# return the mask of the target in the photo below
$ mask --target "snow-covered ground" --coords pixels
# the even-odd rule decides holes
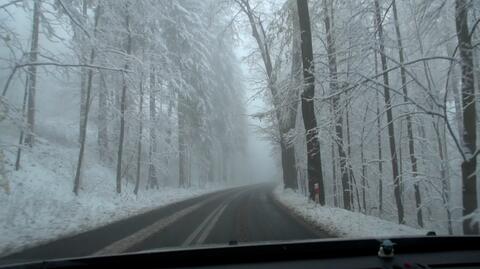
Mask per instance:
[[[304,219],[309,223],[313,224],[321,230],[326,232],[334,236],[349,238],[360,238],[364,237],[375,238],[387,236],[424,235],[428,232],[404,225],[401,225],[372,216],[368,216],[361,213],[353,212],[344,209],[325,206],[320,206],[305,197],[305,196],[290,189],[283,190],[283,186],[277,186],[274,191],[274,198],[292,211],[292,213]]]
[[[119,196],[115,192],[115,175],[110,168],[102,166],[95,156],[96,150],[86,148],[88,156],[84,167],[80,193],[76,198],[72,191],[74,170],[78,148],[74,145],[70,147],[58,141],[48,141],[40,138],[33,149],[24,149],[22,157],[22,168],[18,171],[13,171],[13,166],[16,149],[6,149],[6,163],[11,192],[7,194],[0,189],[0,257],[21,249],[68,235],[74,234],[100,226],[165,205],[213,191],[221,186],[211,187],[183,189],[168,187],[162,187],[158,190],[147,190],[142,186],[137,197],[133,193],[134,186],[131,182],[123,185],[123,191]]]

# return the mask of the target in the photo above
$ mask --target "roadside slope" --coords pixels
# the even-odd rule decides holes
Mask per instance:
[[[73,235],[166,205],[221,189],[221,186],[211,187],[193,187],[189,189],[168,187],[146,190],[142,183],[138,196],[133,195],[134,184],[126,180],[123,185],[123,191],[120,195],[115,193],[115,175],[111,168],[105,166],[97,159],[95,149],[87,149],[88,158],[85,163],[79,196],[75,196],[72,191],[75,163],[78,152],[77,148],[39,138],[37,143],[33,149],[25,148],[22,155],[22,168],[18,171],[14,171],[15,150],[6,151],[6,164],[11,190],[10,194],[0,191],[0,256],[4,256],[17,251],[67,236]]]
[[[273,197],[283,206],[290,210],[292,214],[296,215],[317,228],[335,236],[347,238],[358,238],[367,237],[374,238],[388,236],[425,235],[426,231],[403,225],[401,225],[372,216],[368,216],[361,213],[353,212],[344,209],[325,206],[319,206],[302,195],[289,189],[285,190],[281,185],[275,188],[273,192]]]

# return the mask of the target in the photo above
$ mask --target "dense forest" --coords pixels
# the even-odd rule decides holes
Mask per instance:
[[[257,71],[263,75],[265,94],[271,105],[268,111],[254,115],[269,120],[270,128],[267,133],[278,146],[285,187],[301,190],[319,203],[376,216],[401,223],[448,233],[478,234],[478,226],[475,222],[477,212],[476,157],[476,134],[477,124],[475,103],[478,84],[478,1],[414,1],[352,1],[323,0],[319,1],[285,1],[270,11],[268,5],[246,0],[236,0],[237,7],[248,20],[248,26],[257,45],[255,55],[262,62]]]
[[[19,145],[35,147],[37,130],[36,123],[44,120],[36,112],[36,100],[45,92],[37,82],[43,76],[59,76],[73,81],[65,91],[77,91],[73,98],[78,98],[78,108],[68,108],[79,112],[76,134],[79,150],[73,183],[73,192],[78,193],[82,183],[82,168],[88,139],[96,141],[100,161],[116,168],[116,191],[121,193],[123,177],[136,181],[136,194],[144,170],[147,188],[159,188],[161,183],[177,175],[179,185],[186,187],[191,184],[194,169],[197,182],[217,181],[230,178],[237,168],[235,164],[242,158],[242,149],[245,142],[241,84],[234,61],[231,32],[224,31],[227,20],[219,15],[212,21],[212,2],[143,1],[12,1],[2,6],[4,13],[14,4],[32,15],[31,36],[28,44],[22,43],[22,38],[15,30],[2,26],[3,44],[10,52],[2,58],[5,72],[2,96],[10,115],[20,129]],[[21,169],[22,146],[17,148],[15,170]],[[60,54],[52,44],[60,42],[67,48],[67,52]]]
[[[63,131],[77,149],[71,174],[71,190],[79,196],[87,178],[82,174],[86,157],[92,155],[115,172],[115,189],[118,194],[128,182],[134,185],[134,193],[141,195],[141,189],[157,189],[169,184],[182,187],[244,180],[250,167],[246,167],[247,115],[258,122],[258,133],[272,143],[284,187],[297,190],[323,206],[338,207],[419,228],[430,229],[446,234],[478,234],[477,139],[476,95],[480,86],[480,57],[479,42],[480,2],[471,0],[360,0],[284,0],[272,1],[238,0],[181,1],[81,0],[8,0],[1,3],[0,44],[2,131],[8,129],[0,147],[14,157],[0,163],[9,175],[2,175],[2,185],[8,193],[8,182],[15,180],[15,170],[22,170],[22,154],[53,133],[48,125],[39,126],[47,115],[67,113],[75,124]],[[247,114],[245,102],[260,97],[266,104],[262,112]],[[28,35],[7,21],[24,16]],[[235,52],[242,43],[248,43],[246,58],[239,59]],[[240,60],[250,68],[247,79],[240,67]],[[246,96],[246,84],[254,88],[252,96]],[[49,113],[37,113],[39,103]]]

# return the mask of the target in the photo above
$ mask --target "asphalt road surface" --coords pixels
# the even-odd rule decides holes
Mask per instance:
[[[288,212],[273,199],[272,194],[275,184],[259,184],[249,186],[230,189],[208,194],[159,208],[155,210],[73,236],[61,239],[1,258],[0,264],[59,258],[77,257],[95,255],[105,255],[176,247],[186,247],[204,245],[227,245],[235,240],[239,244],[246,242],[298,240],[328,237],[328,234],[316,230],[291,216]]]

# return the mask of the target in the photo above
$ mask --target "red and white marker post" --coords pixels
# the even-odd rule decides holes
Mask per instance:
[[[315,194],[314,198],[316,203],[319,203],[319,196],[320,192],[319,185],[320,184],[316,183],[314,185],[314,194]]]

